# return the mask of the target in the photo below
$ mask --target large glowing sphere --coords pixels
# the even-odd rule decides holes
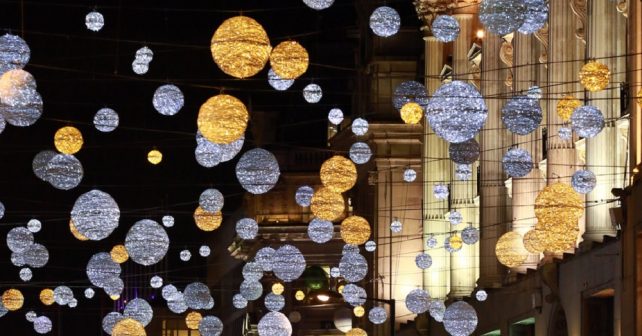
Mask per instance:
[[[243,136],[246,129],[249,116],[247,109],[243,102],[232,96],[224,94],[219,94],[208,99],[200,108],[197,120],[198,131],[208,140],[217,144],[229,144],[237,140]]]
[[[340,273],[346,281],[351,282],[358,282],[364,279],[367,274],[368,270],[368,265],[367,261],[361,254],[357,253],[347,253],[342,256],[339,265]]]
[[[412,313],[417,314],[421,314],[429,310],[429,304],[430,296],[425,290],[421,289],[414,289],[407,294],[405,301],[406,306]]]
[[[459,23],[456,19],[451,16],[447,15],[438,15],[433,21],[431,26],[431,30],[433,34],[439,41],[444,42],[450,42],[455,41],[460,31]]]
[[[364,244],[369,238],[371,233],[371,229],[369,223],[365,218],[358,216],[350,216],[342,221],[340,230],[341,238],[348,244],[352,244],[357,245]]]
[[[484,27],[490,32],[501,36],[513,32],[522,26],[525,22],[527,10],[524,0],[483,0],[479,7],[479,18]]]
[[[271,51],[270,58],[271,69],[281,78],[288,80],[295,79],[305,73],[308,67],[309,61],[308,51],[296,41],[289,40],[280,43]]]
[[[322,244],[328,242],[333,238],[334,234],[334,227],[332,222],[315,218],[309,223],[307,231],[309,238],[316,243]]]
[[[272,270],[277,277],[285,282],[292,282],[300,277],[305,269],[306,265],[306,261],[299,249],[291,245],[284,245],[275,251],[272,257],[273,266]]]
[[[529,174],[533,167],[533,163],[531,155],[526,150],[519,148],[513,148],[506,153],[502,159],[502,165],[504,170],[509,176],[514,177],[523,177]]]
[[[529,253],[525,248],[523,242],[523,238],[518,232],[510,231],[500,237],[496,243],[495,252],[499,262],[507,267],[511,268],[520,266],[526,259]]]
[[[315,192],[312,198],[310,208],[314,216],[320,219],[331,221],[337,220],[343,213],[345,209],[345,202],[342,194],[324,187]]]
[[[514,133],[521,135],[526,135],[537,129],[543,117],[542,110],[538,100],[524,96],[516,96],[509,99],[502,109],[502,120],[507,129]]]
[[[604,128],[605,122],[602,112],[596,107],[588,105],[589,106],[582,106],[574,110],[574,111],[570,119],[572,128],[580,137],[589,138],[595,137]]]
[[[610,82],[610,78],[611,74],[608,66],[602,63],[595,61],[590,61],[581,68],[579,75],[580,84],[589,91],[594,92],[600,91],[606,88]]]
[[[154,107],[160,114],[170,116],[174,115],[180,111],[184,104],[184,96],[182,92],[178,87],[174,85],[169,84],[158,87],[154,94],[152,102]]]
[[[258,332],[259,336],[292,336],[292,327],[290,322],[287,317],[283,314],[279,312],[269,312],[261,318],[258,324]]]
[[[124,244],[132,260],[140,265],[147,266],[155,264],[165,257],[169,247],[169,238],[163,226],[152,220],[145,219],[137,222],[131,227],[126,236]]]
[[[369,21],[369,25],[372,31],[377,35],[383,37],[389,37],[394,35],[398,32],[401,25],[401,19],[397,11],[391,7],[385,6],[381,6],[374,10],[370,17]]]
[[[244,153],[241,157],[236,166],[236,175],[239,182],[244,189],[253,194],[264,194],[273,188],[279,179],[280,174],[280,170],[278,162],[275,156],[268,151],[260,148],[255,148]]]
[[[464,301],[458,301],[452,303],[446,310],[444,314],[443,321],[444,327],[449,334],[453,336],[467,336],[472,334],[476,329],[478,322],[477,314],[474,308]]]
[[[108,194],[99,190],[95,189],[79,196],[71,210],[71,218],[76,228],[80,234],[92,240],[101,240],[109,236],[119,225],[120,213],[119,207],[113,198]]]
[[[326,188],[336,192],[344,192],[352,188],[356,182],[357,176],[357,171],[354,163],[345,157],[336,155],[325,161],[322,165],[320,171],[320,175],[321,181]]]

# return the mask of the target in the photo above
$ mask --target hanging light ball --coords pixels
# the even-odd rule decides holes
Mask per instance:
[[[248,301],[240,294],[235,294],[233,297],[233,306],[238,309],[243,309],[247,307]]]
[[[354,284],[346,284],[342,292],[343,297],[346,302],[353,306],[357,306],[362,305],[366,302],[367,295],[365,290],[361,287]]]
[[[203,191],[199,197],[199,203],[200,207],[207,211],[212,212],[218,212],[222,210],[224,203],[224,197],[222,193],[216,189],[210,188]]]
[[[197,227],[202,230],[208,232],[213,231],[219,228],[222,222],[223,217],[221,212],[212,213],[214,212],[209,212],[198,206],[195,211],[193,217]]]
[[[314,194],[314,189],[307,185],[305,185],[298,188],[295,194],[295,201],[298,205],[302,207],[306,207],[310,206],[311,200]]]
[[[249,117],[247,109],[243,102],[232,96],[224,94],[219,94],[208,99],[200,108],[197,120],[198,131],[208,140],[217,144],[229,144],[237,140],[244,135]]]
[[[45,181],[47,180],[46,168],[51,159],[57,155],[57,153],[53,151],[41,151],[35,155],[32,164],[32,169],[35,175],[42,180]]]
[[[30,49],[28,45],[20,36],[10,34],[6,34],[0,37],[0,75],[8,71],[15,69],[21,69],[25,67],[29,61],[30,57]]]
[[[262,294],[263,289],[262,284],[258,281],[244,280],[240,286],[240,293],[246,300],[251,301],[258,299]]]
[[[449,143],[449,155],[451,160],[456,163],[461,165],[466,164],[471,164],[475,162],[479,157],[480,153],[480,145],[474,138],[460,143]]]
[[[554,223],[562,219],[570,219],[576,221],[584,214],[584,203],[579,195],[574,191],[572,187],[567,184],[561,183],[555,183],[545,187],[537,196],[535,202],[535,214],[539,222],[548,223]]]
[[[263,69],[269,58],[272,49],[270,43],[268,35],[260,24],[253,19],[245,16],[237,16],[225,20],[217,29],[212,38],[210,47],[214,61],[224,73],[237,78],[245,78],[253,76]]]
[[[530,98],[526,96],[516,96],[509,99],[502,109],[502,120],[507,129],[512,132],[521,135],[525,135],[530,133],[538,127],[543,118],[542,110],[538,100]]]
[[[444,301],[439,299],[430,299],[429,304],[429,312],[430,316],[434,318],[437,322],[443,322],[443,318],[446,308]]]
[[[526,150],[519,148],[512,148],[507,152],[502,159],[502,165],[504,170],[509,176],[514,177],[523,177],[529,174],[533,167],[532,157]]]
[[[577,170],[573,175],[571,179],[571,185],[575,191],[581,194],[586,194],[591,192],[595,187],[597,182],[596,177],[594,173],[588,170]]]
[[[85,22],[87,29],[96,32],[100,31],[103,28],[104,24],[104,18],[102,14],[96,11],[91,11],[93,12],[88,13],[85,18]]]
[[[309,84],[304,88],[303,92],[303,96],[307,103],[318,103],[321,99],[323,95],[322,90],[320,86],[316,84]]]
[[[272,257],[273,261],[273,266],[272,270],[277,278],[278,278],[285,282],[291,282],[299,278],[306,268],[306,261],[299,249],[294,246],[286,244],[277,249]]]
[[[426,253],[419,253],[415,258],[415,263],[417,267],[423,270],[429,268],[432,264],[432,260],[431,256]]]
[[[287,317],[283,314],[279,312],[269,312],[263,316],[260,320],[258,324],[258,332],[259,336],[292,336],[292,327],[290,322]]]
[[[548,5],[545,0],[524,0],[526,7],[525,18],[524,22],[518,30],[521,34],[533,34],[539,30],[547,23],[549,10]]]
[[[356,164],[364,164],[368,162],[372,156],[372,152],[368,144],[364,142],[355,142],[350,148],[349,153],[350,159]]]
[[[344,255],[348,253],[360,253],[359,246],[354,244],[345,244],[343,247],[342,251],[342,255]]]
[[[542,253],[545,249],[546,239],[546,232],[535,228],[533,228],[524,234],[523,243],[525,248],[529,253],[536,254]]]
[[[94,117],[93,122],[95,128],[101,132],[111,132],[115,130],[119,125],[119,116],[113,109],[107,108],[103,108],[98,110]]]
[[[472,166],[469,164],[456,164],[455,171],[455,175],[457,179],[458,180],[463,181],[467,181],[471,179],[472,177]]]
[[[149,70],[149,63],[143,61],[139,59],[135,59],[132,63],[132,70],[135,74],[140,75],[146,74]]]
[[[459,23],[456,19],[451,16],[447,15],[439,15],[433,20],[431,28],[432,33],[439,41],[444,42],[450,42],[455,41],[460,31]]]
[[[48,288],[41,290],[39,297],[40,300],[44,305],[48,306],[52,305],[55,301],[54,300],[54,294],[53,290],[52,290]]]
[[[438,183],[433,186],[433,194],[435,198],[440,200],[444,200],[448,198],[449,194],[448,186],[447,185],[442,183]]]
[[[285,305],[285,299],[282,295],[278,295],[273,293],[270,293],[265,296],[264,302],[265,306],[269,311],[276,312],[281,311]]]
[[[181,314],[185,312],[188,308],[188,307],[185,302],[184,296],[182,292],[176,291],[178,292],[173,293],[167,297],[167,303],[168,309],[174,313],[179,314]]]
[[[185,287],[184,293],[184,297],[186,305],[190,308],[195,309],[209,309],[208,306],[213,299],[209,287],[203,283],[199,282],[192,282]]]
[[[162,222],[163,226],[168,227],[173,227],[175,223],[175,220],[173,216],[169,215],[166,215],[162,217]]]
[[[436,91],[426,107],[426,115],[431,127],[438,136],[449,142],[459,143],[473,138],[482,128],[488,116],[488,111],[482,96],[475,87],[470,84],[460,81],[455,81],[441,85]]]
[[[129,256],[126,249],[124,245],[115,245],[112,249],[110,253],[111,259],[115,262],[119,264],[125,263],[129,258]]]
[[[295,294],[295,299],[298,301],[302,301],[305,297],[305,293],[303,291],[299,290],[297,290]]]
[[[558,115],[564,122],[568,122],[573,114],[574,110],[582,105],[581,101],[570,95],[566,95],[561,99],[557,102],[556,111]]]
[[[255,239],[259,229],[258,223],[254,219],[248,218],[243,218],[236,222],[236,232],[238,236],[242,239],[246,240],[250,240]]]
[[[352,328],[352,329],[348,331],[345,335],[348,336],[368,336],[367,332],[364,330],[360,328]]]
[[[534,85],[536,86],[533,86],[529,87],[526,93],[526,96],[529,98],[538,100],[542,98],[542,89],[538,86]],[[537,1],[541,1],[539,0],[534,0]],[[529,1],[531,0],[527,0]]]
[[[368,318],[372,323],[376,325],[383,324],[387,319],[388,318],[387,313],[385,309],[381,307],[373,307],[368,313]]]
[[[397,219],[396,219],[390,223],[390,231],[394,233],[397,233],[401,232],[403,228],[403,224]]]
[[[414,289],[407,294],[405,301],[406,306],[412,313],[417,314],[421,314],[428,311],[429,307],[430,295],[425,290],[421,289]]]
[[[137,222],[131,227],[126,236],[124,244],[131,259],[136,263],[145,266],[156,264],[166,255],[169,247],[169,238],[163,226],[152,220],[145,219]]]
[[[395,35],[399,31],[401,23],[401,19],[397,11],[391,7],[385,6],[381,6],[374,10],[370,17],[369,21],[369,25],[374,34],[381,37],[389,37]]]
[[[118,227],[120,215],[120,211],[118,206],[114,199],[108,194],[99,190],[95,189],[79,196],[71,210],[71,218],[74,225],[80,234],[92,240],[101,240],[107,237]]]
[[[153,309],[146,300],[140,298],[136,298],[126,303],[123,313],[123,316],[127,318],[131,318],[141,323],[143,327],[148,325],[152,321],[153,317]]]
[[[180,111],[184,104],[184,96],[181,90],[177,86],[169,84],[158,87],[153,96],[153,106],[159,113],[163,115],[170,116],[174,115]]]
[[[481,302],[486,301],[486,300],[488,296],[487,292],[483,289],[479,289],[476,293],[475,296],[477,300],[477,301]]]
[[[365,313],[365,308],[364,310],[363,306],[357,306],[353,308],[353,313],[355,317],[363,317]]]
[[[444,248],[447,252],[452,253],[454,253],[460,251],[463,246],[463,239],[458,235],[454,234],[447,237],[444,243]]]
[[[182,250],[181,252],[180,250],[179,256],[180,260],[186,262],[190,260],[191,260],[192,255],[190,251],[188,250]]]
[[[338,108],[334,108],[329,111],[328,115],[328,119],[331,124],[335,125],[339,125],[344,120],[344,116],[342,110]]]
[[[367,274],[368,270],[368,264],[366,259],[361,254],[357,253],[347,253],[342,256],[339,265],[340,273],[346,281],[351,282],[358,282],[364,279]]]
[[[280,295],[284,292],[285,288],[283,284],[279,282],[275,282],[272,286],[271,289],[272,293],[277,294],[275,295]]]
[[[368,131],[369,127],[369,122],[362,118],[357,118],[353,120],[351,127],[352,132],[357,136],[361,136],[365,135]]]
[[[463,219],[463,217],[461,213],[455,210],[454,210],[449,213],[448,218],[449,222],[453,225],[457,225],[461,223]]]
[[[198,330],[199,324],[203,317],[199,312],[193,311],[192,310],[185,318],[185,322],[188,329],[193,330]]]
[[[561,127],[558,131],[558,136],[561,140],[566,141],[570,140],[572,137],[572,129],[567,127]]]
[[[114,327],[120,320],[124,319],[124,318],[121,313],[117,312],[111,312],[104,316],[104,317],[102,321],[102,327],[105,332],[110,335],[112,335],[112,331]]]
[[[284,91],[290,88],[294,83],[294,79],[284,79],[280,77],[276,74],[272,68],[268,71],[268,82],[270,86],[279,91]]]
[[[223,322],[217,317],[213,316],[205,316],[200,322],[198,328],[199,332],[201,336],[219,336],[222,334],[224,326]]]
[[[54,139],[54,143],[57,150],[62,153],[71,155],[77,153],[81,149],[83,144],[83,140],[82,133],[76,128],[71,126],[67,126],[59,129],[55,134]]]
[[[465,244],[472,245],[478,242],[479,240],[479,230],[473,226],[469,226],[462,230],[461,235],[462,240]]]
[[[86,273],[88,278],[92,285],[103,288],[109,283],[111,279],[119,277],[122,271],[119,264],[112,260],[111,255],[105,252],[101,252],[93,255],[90,259],[86,267]]]
[[[523,0],[484,0],[479,7],[479,18],[484,27],[489,31],[500,36],[513,32],[523,25],[525,21],[527,8]]]
[[[320,170],[320,175],[321,181],[326,188],[336,192],[344,192],[352,188],[356,182],[357,176],[357,171],[354,163],[342,156],[335,155],[323,163]]]
[[[153,149],[148,152],[147,157],[148,162],[149,162],[154,165],[157,165],[162,162],[163,156],[163,155],[159,150]]]
[[[217,144],[213,143],[209,141],[205,141],[198,144],[195,150],[195,156],[196,160],[200,165],[204,167],[209,168],[216,166],[222,161],[222,151],[221,147]]]
[[[371,233],[371,229],[369,223],[365,218],[358,216],[350,216],[342,221],[340,230],[341,238],[348,244],[352,244],[357,245],[364,244],[369,238]]]
[[[21,291],[17,289],[8,289],[3,293],[2,298],[2,306],[9,311],[16,311],[23,307],[24,301],[24,297]]]
[[[339,218],[343,214],[345,207],[345,202],[343,196],[339,193],[325,187],[322,187],[315,192],[312,198],[310,208],[314,216],[323,220],[333,221]]]
[[[84,296],[88,299],[92,299],[94,297],[95,293],[95,291],[91,288],[86,288],[84,292]]]
[[[73,292],[70,287],[64,286],[59,286],[54,289],[54,299],[56,303],[62,306],[66,305],[74,299]]]
[[[279,179],[280,174],[280,170],[278,162],[275,156],[269,151],[259,148],[255,148],[244,153],[241,157],[236,166],[236,175],[239,182],[244,189],[253,194],[264,194],[273,188]]]
[[[570,119],[572,128],[580,137],[589,138],[594,137],[601,132],[605,124],[604,116],[598,108],[593,106],[581,106],[574,111]]]
[[[281,78],[288,80],[295,79],[304,74],[307,70],[309,62],[309,56],[307,50],[297,42],[292,40],[279,43],[272,51],[270,55],[270,61],[271,69]]]
[[[309,223],[307,231],[309,238],[316,243],[322,244],[327,242],[331,240],[334,236],[334,227],[332,222],[315,218]]]
[[[427,237],[426,242],[426,247],[431,249],[437,247],[438,243],[438,241],[436,237],[432,234],[431,234]]]
[[[420,122],[424,112],[421,106],[414,102],[408,102],[401,107],[400,113],[402,120],[407,124],[417,124]]]
[[[123,318],[115,324],[110,335],[115,336],[146,336],[146,332],[143,325],[138,321],[134,319],[130,318]]]
[[[417,174],[415,170],[411,168],[408,168],[404,170],[403,177],[404,181],[409,183],[415,181]]]
[[[150,285],[151,287],[156,289],[162,287],[163,285],[163,278],[157,275],[154,275],[150,280]]]
[[[72,155],[62,154],[56,154],[46,165],[44,174],[45,180],[51,184],[54,187],[61,190],[70,190],[78,186],[84,177],[84,170],[80,161]]]
[[[426,89],[424,85],[418,82],[414,81],[405,81],[396,86],[393,95],[393,99],[392,103],[395,108],[400,111],[405,105],[411,102],[417,103],[423,109],[429,102],[430,98]]]
[[[376,250],[377,246],[376,242],[371,240],[365,243],[365,250],[368,252],[374,252]]]
[[[334,0],[303,0],[304,3],[309,7],[316,10],[321,10],[329,8],[334,2]]]
[[[469,304],[463,301],[458,301],[451,304],[444,313],[443,321],[444,327],[449,334],[453,336],[467,336],[472,334],[476,329],[478,322],[477,314],[474,308]]]
[[[34,330],[36,333],[41,334],[45,334],[51,332],[53,326],[52,323],[51,319],[46,316],[42,316],[36,317],[34,316],[33,322]]]
[[[20,253],[26,251],[34,242],[33,233],[26,228],[22,227],[15,227],[8,232],[6,238],[7,247],[14,253]]]
[[[501,236],[498,240],[495,249],[496,256],[499,262],[507,267],[512,268],[520,266],[525,261],[528,256],[528,252],[525,248],[523,242],[523,238],[518,232],[510,231]]]
[[[586,89],[592,92],[596,92],[604,89],[609,85],[610,79],[611,74],[608,66],[602,63],[595,61],[590,61],[580,68],[579,76],[580,84]]]
[[[274,262],[273,260],[273,256],[275,252],[274,248],[268,247],[263,247],[257,251],[254,260],[262,266],[263,271],[268,272],[272,271]]]
[[[261,265],[256,262],[248,262],[243,266],[242,273],[243,277],[245,280],[254,281],[259,281],[263,276],[263,271]]]

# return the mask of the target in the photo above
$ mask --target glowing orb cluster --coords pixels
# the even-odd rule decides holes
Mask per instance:
[[[137,50],[136,52],[134,61],[132,63],[132,69],[136,74],[141,75],[146,74],[149,70],[149,65],[153,59],[153,55],[154,55],[152,50],[146,46],[144,46]]]

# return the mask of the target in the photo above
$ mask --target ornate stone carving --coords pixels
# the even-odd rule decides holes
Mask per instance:
[[[575,34],[578,39],[586,45],[585,31],[587,15],[587,4],[586,0],[569,0],[569,4],[571,9],[576,17],[576,24],[577,26]]]
[[[618,12],[624,16],[626,18],[628,18],[628,4],[626,0],[621,0],[623,1],[619,1],[616,6]]]
[[[542,46],[542,50],[538,59],[540,63],[545,64],[545,67],[547,67],[546,62],[547,64],[548,58],[548,49],[549,41],[548,43],[549,31],[549,26],[547,22],[541,29],[534,33],[536,39],[540,42]]]
[[[512,88],[513,82],[513,76],[512,72],[513,62],[513,48],[512,43],[513,35],[509,34],[503,37],[504,41],[500,49],[500,59],[507,67],[509,72],[508,73],[504,83],[507,87]]]

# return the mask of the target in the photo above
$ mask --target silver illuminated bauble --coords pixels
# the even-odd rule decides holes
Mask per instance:
[[[245,280],[252,281],[259,281],[263,276],[263,270],[260,264],[256,262],[248,262],[243,266],[242,273],[243,277]]]
[[[537,129],[543,117],[542,110],[538,100],[530,98],[526,96],[516,96],[509,99],[502,109],[502,120],[507,129],[514,133],[521,135],[526,135]]]
[[[322,90],[320,86],[316,84],[308,84],[303,90],[303,96],[307,103],[318,103],[321,99],[323,95]]]
[[[365,250],[369,252],[374,252],[376,250],[377,246],[376,242],[371,240],[365,243]]]
[[[46,182],[46,169],[47,165],[52,158],[58,154],[56,152],[47,150],[48,151],[42,151],[36,154],[32,162],[32,169],[35,175],[42,180]]]
[[[86,288],[84,292],[84,294],[85,298],[90,299],[94,298],[95,292],[92,288]]]
[[[372,152],[368,144],[364,142],[356,142],[349,148],[349,156],[352,161],[356,164],[364,164],[368,162],[372,156]]]
[[[50,160],[45,168],[45,180],[51,184],[54,187],[61,190],[69,190],[78,186],[84,177],[84,171],[81,163],[74,155],[61,154],[57,154]]]
[[[359,247],[358,245],[350,244],[345,244],[342,249],[342,255],[344,255],[348,253],[360,253]]]
[[[190,260],[191,260],[192,255],[190,251],[188,250],[182,250],[181,252],[180,250],[179,256],[180,260],[186,262]]]
[[[336,278],[340,277],[340,269],[337,267],[332,267],[330,270],[330,275],[332,278]]]
[[[463,217],[461,213],[455,210],[454,210],[452,211],[451,211],[448,217],[449,222],[453,225],[457,225],[461,223],[463,219]]]
[[[399,220],[395,219],[390,225],[390,228],[391,232],[396,233],[398,233],[402,231],[403,227],[403,225]]]
[[[450,159],[454,162],[458,164],[471,164],[475,162],[479,157],[480,153],[480,145],[474,138],[460,143],[449,143],[449,153]]]
[[[529,174],[533,167],[533,163],[531,155],[526,150],[518,148],[513,148],[508,151],[502,158],[502,165],[504,170],[509,176],[514,177],[523,177]]]
[[[178,289],[173,285],[171,284],[169,284],[162,287],[161,294],[164,300],[169,300],[173,294],[178,293]]]
[[[524,22],[518,30],[521,34],[531,34],[536,32],[539,30],[547,23],[549,10],[547,2],[544,0],[524,0],[525,6],[526,4],[525,18]]]
[[[254,260],[261,265],[262,269],[267,272],[272,271],[274,263],[274,259],[273,258],[275,251],[272,247],[265,247],[258,250],[255,256]]]
[[[59,286],[54,289],[54,300],[57,304],[62,306],[67,305],[74,297],[73,292],[70,287],[64,286]]]
[[[140,298],[136,298],[126,303],[123,313],[123,316],[127,318],[131,318],[139,322],[144,326],[146,326],[152,321],[153,317],[153,309],[146,300]]]
[[[449,334],[453,336],[467,336],[472,334],[476,329],[478,322],[477,314],[474,308],[464,301],[459,301],[451,304],[445,311],[443,321],[444,327]]]
[[[581,194],[586,194],[591,192],[595,187],[597,182],[596,177],[594,173],[588,170],[577,170],[573,175],[571,181],[572,186],[575,191]]]
[[[34,311],[29,311],[25,314],[25,318],[28,322],[33,323],[34,319],[38,316],[37,315]]]
[[[156,289],[162,287],[163,285],[163,278],[157,275],[154,275],[150,280],[150,285],[151,287]]]
[[[175,219],[173,216],[169,215],[164,215],[166,216],[163,216],[161,221],[162,221],[163,226],[168,227],[173,227],[175,224]]]
[[[361,118],[357,118],[353,120],[351,127],[352,133],[358,136],[362,136],[366,134],[367,133],[369,128],[369,124],[365,119]]]
[[[138,59],[135,59],[132,63],[132,68],[133,72],[139,75],[141,75],[146,74],[149,70],[149,63],[146,63]]]
[[[406,182],[412,182],[416,180],[417,174],[415,170],[411,168],[406,168],[404,171],[403,176],[403,180]]]
[[[182,92],[178,87],[174,85],[169,84],[158,87],[153,96],[153,106],[159,113],[163,115],[170,116],[174,115],[179,112],[184,105],[184,96]]]
[[[433,21],[431,29],[433,36],[437,38],[440,42],[451,42],[457,39],[460,29],[459,24],[457,20],[451,16],[447,15],[438,15]]]
[[[321,10],[329,8],[334,2],[334,0],[303,0],[304,3],[309,7],[316,10]]]
[[[486,301],[486,300],[488,296],[487,292],[483,289],[479,289],[476,293],[475,296],[478,302],[479,301],[481,302]]]
[[[268,72],[268,82],[270,86],[279,91],[283,91],[286,90],[292,86],[294,82],[294,79],[283,79],[281,78],[270,68]]]
[[[344,118],[344,115],[341,109],[337,108],[334,108],[329,111],[328,115],[328,119],[332,125],[340,125]]]
[[[469,164],[457,164],[455,168],[455,175],[457,179],[457,180],[466,181],[471,179],[472,177],[472,166]]]
[[[484,27],[490,32],[499,35],[506,35],[518,29],[525,21],[526,12],[527,8],[523,0],[483,0],[479,7],[479,18]]]
[[[442,183],[438,183],[433,186],[433,194],[436,199],[443,200],[447,199],[449,195],[449,190],[447,185]]]
[[[526,93],[526,96],[529,98],[538,100],[542,98],[542,93],[543,95],[542,89],[538,86],[532,86],[530,87],[529,87]],[[540,0],[535,0],[538,1]]]
[[[107,108],[102,109],[98,110],[94,117],[93,122],[96,129],[102,132],[111,132],[115,130],[119,125],[119,116],[113,109]]]
[[[429,268],[432,264],[432,259],[430,255],[426,253],[419,253],[415,258],[415,263],[417,267],[421,269],[425,269]]]
[[[361,254],[357,253],[346,253],[341,259],[339,265],[340,272],[343,277],[349,282],[357,282],[363,280],[367,274],[368,270],[368,264],[366,259]]]
[[[572,129],[568,127],[561,127],[558,131],[558,137],[562,140],[567,141],[571,139],[572,137]]]
[[[120,278],[110,278],[107,282],[103,289],[108,296],[119,296],[121,295],[123,290],[124,290],[124,283],[122,279]]]
[[[255,239],[258,233],[259,227],[257,223],[254,219],[248,218],[243,218],[236,222],[236,232],[238,236],[242,239],[249,240]]]
[[[399,84],[395,89],[393,95],[393,105],[397,110],[401,110],[402,107],[408,103],[412,102],[416,103],[425,109],[429,102],[430,98],[424,85],[418,82],[414,81],[406,81]]]
[[[412,313],[417,314],[421,314],[427,311],[429,307],[429,302],[430,298],[429,294],[425,290],[419,289],[415,289],[407,294],[405,301],[406,306]]]
[[[240,286],[240,293],[246,300],[251,301],[258,299],[262,295],[263,289],[262,284],[258,281],[254,281],[244,280]]]
[[[306,265],[306,261],[303,255],[299,250],[299,249],[291,245],[284,245],[277,249],[272,258],[273,266],[272,270],[277,277],[285,282],[290,282],[299,278],[305,269]]]
[[[438,136],[449,142],[458,143],[466,141],[473,138],[482,128],[488,116],[488,111],[486,105],[482,96],[476,88],[470,84],[460,81],[454,81],[442,85],[438,88],[429,102],[426,108],[426,116],[431,127]]]
[[[603,129],[605,122],[603,114],[597,107],[591,106],[582,106],[575,109],[570,119],[572,128],[580,137],[589,138],[595,137]]]
[[[241,150],[244,144],[244,135],[238,139],[228,144],[217,144],[221,151],[221,155],[220,162],[226,162],[232,160]]]
[[[185,302],[184,294],[178,291],[168,296],[167,301],[167,305],[169,310],[177,314],[181,314],[187,311],[188,307]]]
[[[368,318],[372,323],[377,325],[379,324],[383,324],[387,319],[387,313],[385,309],[381,307],[374,307],[369,311],[368,316]]]
[[[298,205],[303,207],[307,207],[310,206],[312,197],[314,193],[314,189],[307,185],[305,185],[298,188],[295,194],[295,200]]]
[[[39,316],[33,320],[33,323],[34,331],[39,334],[46,334],[52,331],[52,321],[46,316]]]
[[[238,309],[243,309],[247,307],[248,301],[240,294],[235,294],[233,297],[233,306]]]
[[[68,307],[73,308],[77,307],[78,303],[78,300],[75,298],[73,299],[68,303]]]
[[[117,277],[119,277],[122,271],[121,266],[112,259],[110,254],[106,252],[101,252],[93,255],[90,259],[86,267],[86,273],[88,278],[92,285],[102,288],[107,284],[110,279]]]
[[[13,252],[20,253],[26,251],[34,242],[34,238],[33,233],[24,227],[15,227],[8,232],[6,238],[7,247]]]
[[[210,247],[206,245],[202,245],[199,249],[199,255],[202,257],[207,257],[210,255],[211,251]]]
[[[211,168],[218,165],[222,161],[222,157],[223,153],[220,146],[209,141],[207,142],[203,142],[198,144],[195,150],[195,157],[198,164],[206,168]]]
[[[432,317],[438,322],[443,322],[443,318],[446,308],[444,301],[439,299],[433,299],[431,298],[429,302],[429,307],[428,311],[431,317]]]
[[[290,322],[287,317],[283,314],[279,312],[269,312],[261,318],[258,324],[258,332],[259,336],[292,336],[292,327]]]
[[[136,59],[142,62],[146,63],[150,63],[153,59],[154,54],[152,50],[146,46],[140,48],[136,51],[135,58]]]
[[[102,321],[102,327],[105,332],[110,335],[112,334],[112,331],[115,325],[121,320],[125,318],[121,313],[117,312],[111,312],[105,316]]]
[[[183,292],[184,296],[185,302],[189,308],[194,309],[207,309],[208,306],[212,298],[209,287],[203,283],[199,282],[194,282],[189,284],[188,284]]]
[[[244,153],[241,157],[236,166],[236,176],[242,187],[249,192],[253,194],[262,194],[267,192],[272,189],[277,182],[280,175],[280,170],[278,162],[275,156],[268,151],[260,148],[255,148]]]
[[[367,296],[365,289],[361,287],[354,284],[346,284],[342,293],[345,302],[353,306],[358,306],[363,305],[366,301]]]
[[[202,336],[221,336],[224,326],[223,322],[217,317],[213,316],[206,316],[201,319],[198,326],[199,334]]]
[[[26,42],[19,36],[10,34],[6,34],[0,37],[0,75],[8,71],[15,69],[23,69],[29,61],[30,57],[30,49]]]
[[[478,242],[479,240],[479,231],[476,227],[469,226],[462,230],[461,235],[462,240],[465,244],[472,245]]]
[[[265,307],[270,311],[277,312],[282,310],[285,305],[285,299],[282,295],[278,295],[273,293],[270,293],[265,296],[264,301]]]
[[[49,252],[45,246],[37,243],[34,243],[25,250],[21,252],[19,257],[22,261],[23,265],[27,265],[33,268],[39,268],[44,267],[47,263],[49,259]],[[12,256],[13,259],[13,253]]]
[[[165,257],[169,247],[169,238],[164,228],[156,222],[148,219],[144,219],[137,222],[131,227],[126,236],[124,244],[132,261],[141,265],[146,266],[155,264]]]
[[[99,190],[95,189],[79,196],[71,210],[71,217],[79,233],[91,240],[101,240],[109,236],[119,225],[120,211],[116,201],[108,194]]]
[[[22,281],[27,282],[31,280],[33,275],[33,274],[30,268],[21,268],[19,272],[19,276]]]
[[[96,32],[100,31],[103,27],[105,22],[104,23],[104,18],[102,14],[96,11],[91,11],[86,15],[85,20],[86,27],[90,30]]]
[[[316,243],[322,244],[328,242],[333,238],[334,234],[334,225],[329,221],[314,218],[309,224],[307,230],[309,238]]]
[[[42,97],[34,90],[28,90],[28,94],[24,96],[24,99],[14,106],[8,105],[0,102],[0,114],[3,115],[5,122],[16,127],[25,127],[33,125],[38,120],[42,114],[43,108],[43,104]]]
[[[399,31],[401,23],[401,19],[397,11],[391,7],[385,6],[381,6],[374,10],[370,17],[369,21],[369,25],[374,34],[383,37],[389,37],[395,35]]]

